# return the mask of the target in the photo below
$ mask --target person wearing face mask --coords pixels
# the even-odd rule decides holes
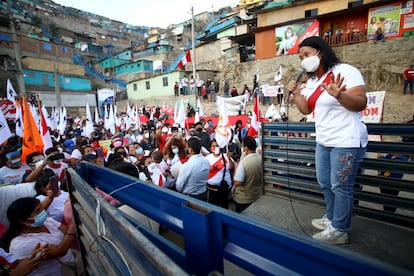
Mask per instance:
[[[75,229],[74,224],[66,225],[60,223],[49,217],[38,199],[30,197],[26,197],[15,200],[8,208],[7,213],[7,217],[10,223],[9,229],[3,237],[4,249],[7,250],[18,259],[30,258],[32,251],[40,244],[43,248],[40,253],[42,260],[38,268],[33,271],[31,275],[62,275],[62,265],[66,263],[70,263],[74,261],[74,256],[70,247],[75,240]]]
[[[206,158],[210,164],[210,169],[208,177],[207,190],[207,200],[208,202],[227,209],[228,207],[228,196],[229,190],[232,186],[232,182],[230,169],[233,167],[233,163],[229,160],[227,156],[223,154],[215,139],[210,142],[210,148],[211,154],[207,155]]]
[[[321,37],[309,37],[302,41],[299,47],[299,55],[302,67],[307,72],[308,80],[301,94],[299,86],[294,80],[289,83],[289,90],[298,109],[304,114],[314,113],[315,120],[316,138],[315,163],[318,182],[322,189],[325,198],[326,208],[326,213],[322,218],[312,220],[312,225],[323,232],[313,235],[314,239],[334,244],[343,244],[348,242],[348,233],[351,228],[351,224],[353,205],[353,194],[355,177],[366,150],[368,139],[367,129],[361,118],[360,111],[365,109],[367,101],[365,84],[362,75],[359,70],[350,65],[341,63],[333,51]]]
[[[46,158],[42,153],[36,152],[34,152],[26,156],[26,164],[28,164],[32,170],[31,171],[26,173],[23,177],[23,182],[31,182],[36,181],[37,177],[42,173],[44,172],[46,165],[50,162],[49,159],[51,155],[46,156]]]
[[[63,222],[64,216],[64,210],[66,201],[69,200],[69,193],[60,189],[57,195],[53,195],[50,184],[50,178],[55,175],[53,171],[49,170],[45,170],[45,172],[39,175],[35,183],[34,188],[36,192],[36,198],[40,200],[48,215],[50,217],[54,219],[59,222]]]
[[[0,168],[0,184],[8,184],[15,185],[23,182],[23,176],[27,173],[31,171],[31,169],[26,163],[22,163],[21,156],[20,152],[17,151],[13,151],[6,154],[5,156],[7,160],[6,165]]]
[[[110,157],[113,153],[115,148],[121,147],[123,144],[123,138],[117,135],[116,135],[111,138],[111,143],[110,147],[112,149],[108,151],[106,156],[105,159],[105,163],[108,164],[109,164],[109,159]]]
[[[201,122],[197,122],[195,125],[195,129],[196,131],[195,136],[199,137],[201,139],[201,143],[203,147],[207,149],[209,146],[210,141],[210,137],[208,133],[203,129],[203,125]]]
[[[64,156],[57,148],[53,147],[49,148],[45,151],[45,154],[49,156],[50,154],[50,157],[48,157],[49,162],[47,164],[45,168],[51,169],[59,178],[59,181],[63,182],[66,178],[66,170],[69,166],[67,164],[63,162]]]
[[[281,42],[276,55],[278,56],[282,54],[287,55],[289,50],[294,46],[297,40],[297,36],[296,35],[291,27],[287,27],[284,33],[284,36]]]

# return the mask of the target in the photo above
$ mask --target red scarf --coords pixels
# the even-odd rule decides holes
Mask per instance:
[[[324,90],[325,89],[321,87],[321,84],[329,84],[332,76],[333,76],[333,73],[330,71],[327,75],[325,79],[323,81],[316,89],[312,95],[308,98],[307,104],[312,113],[313,112],[316,105],[317,100]]]

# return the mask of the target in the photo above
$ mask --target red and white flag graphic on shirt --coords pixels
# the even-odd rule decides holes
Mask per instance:
[[[191,55],[190,50],[188,50],[185,55],[181,60],[178,65],[179,68],[183,68],[188,62],[191,62]]]
[[[260,116],[259,103],[258,98],[260,97],[255,97],[254,110],[251,120],[251,125],[248,131],[247,136],[255,137],[258,133],[259,128]]]

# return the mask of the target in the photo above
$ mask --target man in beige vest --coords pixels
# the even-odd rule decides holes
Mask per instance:
[[[256,151],[257,144],[254,138],[246,135],[242,140],[242,149],[245,153],[245,157],[240,162],[236,169],[233,181],[234,187],[232,192],[233,194],[233,198],[236,204],[236,212],[240,213],[260,197],[263,193],[263,172],[261,156]]]

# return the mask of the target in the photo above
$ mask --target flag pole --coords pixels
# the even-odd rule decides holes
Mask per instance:
[[[192,45],[192,63],[193,79],[195,82],[196,78],[196,63],[195,50],[194,45],[195,47],[195,39],[194,20],[194,8],[195,7],[191,6],[191,27]],[[195,101],[197,105],[198,94],[196,90],[195,92]],[[191,88],[190,86],[190,90],[191,92]],[[195,83],[194,84],[195,86]]]

